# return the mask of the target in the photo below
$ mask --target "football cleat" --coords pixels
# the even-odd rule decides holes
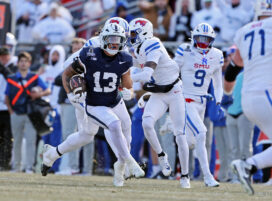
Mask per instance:
[[[145,173],[134,159],[131,155],[130,158],[126,160],[126,163],[128,167],[130,174],[136,178],[144,177],[145,175]]]
[[[240,182],[243,187],[248,194],[252,195],[254,194],[254,190],[251,185],[251,175],[250,170],[251,172],[252,165],[249,164],[242,160],[233,160],[231,164],[232,171],[237,175]]]
[[[190,178],[188,177],[182,177],[181,176],[180,181],[181,188],[190,188]]]
[[[127,166],[126,165],[125,174],[125,180],[132,179],[134,176],[135,175],[131,175]],[[147,165],[148,164],[139,162],[138,164],[143,171],[146,172],[147,170]]]
[[[210,187],[219,187],[220,184],[216,181],[212,175],[209,176],[205,177],[204,176],[204,180],[205,186]]]
[[[113,182],[114,186],[118,187],[122,187],[124,184],[124,177],[125,167],[125,163],[119,162],[121,161],[116,161],[114,164],[114,175]]]
[[[165,156],[162,156],[158,157],[160,166],[161,166],[163,175],[165,176],[169,176],[170,175],[172,170],[171,169],[170,165],[168,161],[168,156],[165,152]]]
[[[55,147],[52,146],[48,144],[45,144],[43,147],[43,158],[41,170],[42,176],[46,176],[49,170],[52,166],[55,161],[56,160],[60,157],[57,152]]]

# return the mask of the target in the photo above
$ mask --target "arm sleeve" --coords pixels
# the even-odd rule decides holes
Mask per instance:
[[[46,90],[48,87],[46,83],[39,77],[38,76],[37,83],[38,81],[38,86],[39,86],[44,90]]]
[[[64,69],[65,69],[73,63],[73,59],[79,56],[79,54],[82,49],[79,50],[75,52],[66,59],[64,63]]]
[[[214,93],[214,97],[215,95],[216,102],[221,102],[223,96],[223,92],[222,75],[222,69],[220,65],[220,69],[219,67],[214,73],[213,76],[212,80],[213,78]]]

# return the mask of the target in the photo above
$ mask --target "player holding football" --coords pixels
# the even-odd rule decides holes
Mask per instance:
[[[254,123],[271,139],[272,135],[272,70],[271,66],[272,60],[272,47],[271,43],[272,39],[272,0],[258,0],[256,3],[256,7],[255,16],[257,20],[246,25],[237,31],[234,41],[237,47],[232,63],[227,69],[225,76],[225,90],[230,91],[234,83],[235,78],[239,71],[240,67],[244,67],[244,76],[242,92],[242,104],[243,112],[250,121]],[[242,185],[248,194],[254,194],[254,191],[251,185],[251,176],[257,169],[261,169],[272,166],[272,146],[264,151],[245,160],[234,160],[231,165],[234,172],[238,177]]]
[[[86,81],[87,94],[86,99],[86,105],[85,109],[88,116],[85,120],[83,128],[76,134],[72,134],[62,143],[58,147],[46,146],[43,156],[43,165],[42,172],[44,176],[57,158],[63,154],[85,145],[92,141],[100,126],[109,131],[113,137],[112,141],[114,145],[118,150],[118,160],[114,165],[114,178],[113,182],[115,186],[123,186],[125,165],[126,164],[131,174],[137,178],[144,176],[144,172],[139,166],[130,154],[126,141],[122,132],[121,123],[130,122],[130,118],[124,103],[118,91],[119,84],[124,88],[131,89],[132,85],[129,68],[132,66],[132,57],[125,52],[121,51],[124,47],[126,42],[126,37],[124,29],[119,24],[107,24],[99,35],[101,47],[99,48],[87,47],[81,50],[79,56],[70,67],[66,68],[63,74],[63,85],[67,93],[71,96],[70,79],[73,75],[83,73]],[[73,96],[68,99],[73,100]]]
[[[187,135],[194,135],[196,143],[196,151],[204,176],[204,182],[206,186],[213,187],[219,186],[219,184],[210,173],[206,147],[205,148],[207,127],[204,124],[204,117],[208,95],[208,90],[211,80],[213,80],[214,89],[217,106],[217,114],[221,113],[220,104],[223,95],[222,76],[223,55],[222,51],[216,48],[212,47],[216,35],[212,27],[206,23],[202,23],[197,25],[192,32],[192,39],[191,44],[183,44],[178,47],[175,56],[175,60],[181,69],[181,73],[183,84],[183,88],[186,104],[186,131]]]
[[[166,176],[171,175],[171,168],[169,164],[167,154],[163,152],[154,128],[155,123],[166,111],[169,107],[169,113],[174,125],[174,132],[178,146],[179,157],[182,169],[181,186],[183,188],[190,188],[190,183],[188,175],[188,169],[189,151],[185,133],[185,107],[184,98],[182,92],[181,82],[179,78],[179,69],[177,64],[171,59],[163,45],[159,39],[153,36],[153,26],[151,22],[143,18],[136,18],[130,22],[129,26],[131,35],[130,42],[134,49],[134,54],[136,59],[136,63],[142,67],[142,71],[132,75],[133,82],[141,82],[145,83],[143,88],[147,91],[153,92],[145,107],[142,124],[143,126],[145,136],[158,156],[160,165],[162,169],[162,173]]]
[[[85,94],[81,95],[73,96],[73,93],[69,93],[68,97],[70,101],[74,106],[79,130],[83,129],[83,122],[85,111],[84,107],[86,98]],[[65,69],[70,66],[75,58],[79,56],[79,54],[82,49],[90,46],[94,48],[99,47],[100,47],[100,41],[99,36],[95,36],[91,38],[90,38],[80,50],[74,53],[65,61],[64,66]],[[126,37],[128,37],[129,33],[129,25],[126,20],[123,19],[119,17],[115,17],[111,18],[106,21],[104,26],[107,26],[109,24],[114,24],[114,23],[118,24],[123,27],[125,31]],[[122,130],[124,135],[127,142],[128,147],[130,150],[131,136],[131,121],[127,121],[122,123]],[[118,154],[117,150],[112,142],[112,137],[110,133],[106,130],[104,130],[105,134],[106,134],[105,137],[110,146],[117,158],[118,158]],[[131,98],[131,92],[125,88],[121,91],[122,96],[124,100],[130,100]],[[126,177],[130,177],[131,176],[126,169]],[[77,133],[79,132],[74,132]]]

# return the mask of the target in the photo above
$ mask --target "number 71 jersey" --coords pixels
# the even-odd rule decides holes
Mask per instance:
[[[184,94],[193,95],[207,95],[208,88],[212,78],[213,79],[213,83],[215,87],[215,92],[216,98],[220,103],[222,96],[221,98],[222,84],[222,66],[224,62],[223,57],[222,51],[218,49],[212,47],[207,54],[202,54],[195,48],[190,44],[183,44],[178,47],[175,56],[175,60],[181,69],[181,75],[183,84],[183,88]]]
[[[127,53],[123,51],[118,53],[112,57],[106,56],[102,49],[100,48],[84,47],[81,51],[79,55],[80,60],[85,66],[85,73],[84,75],[86,82],[87,93],[86,102],[87,105],[96,106],[102,106],[113,107],[118,104],[121,98],[118,90],[123,73],[124,74],[129,71],[129,69],[132,65],[132,57]]]
[[[238,49],[243,60],[244,66],[244,78],[242,92],[251,91],[258,91],[264,89],[272,88],[272,17],[259,21],[255,21],[248,24],[243,27],[237,31],[234,41]]]

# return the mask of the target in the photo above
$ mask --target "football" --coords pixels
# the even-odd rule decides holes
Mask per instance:
[[[70,87],[71,89],[74,94],[81,94],[85,92],[86,92],[86,85],[84,77],[83,77],[79,75],[75,75],[70,78],[70,83],[69,81]]]

